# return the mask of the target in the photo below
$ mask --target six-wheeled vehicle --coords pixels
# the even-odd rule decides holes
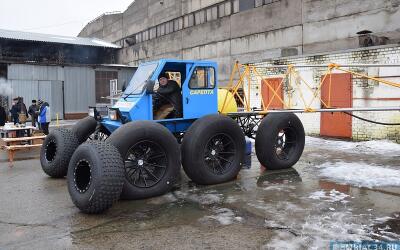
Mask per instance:
[[[292,167],[299,159],[304,149],[304,129],[298,117],[294,113],[264,114],[257,112],[240,112],[229,91],[218,89],[217,63],[208,61],[161,60],[140,65],[122,96],[114,106],[108,110],[108,115],[104,116],[94,108],[89,110],[89,116],[77,122],[72,129],[59,128],[52,131],[45,140],[41,152],[41,164],[45,173],[54,178],[62,178],[67,176],[68,189],[73,202],[84,213],[100,213],[111,207],[113,203],[119,199],[141,199],[161,195],[169,191],[177,181],[182,166],[187,176],[197,184],[208,185],[221,183],[233,180],[241,170],[245,152],[245,136],[255,138],[255,150],[260,163],[268,169],[283,169]],[[181,112],[177,113],[171,112],[165,119],[155,120],[155,103],[160,100],[169,98],[158,93],[158,78],[159,74],[168,74],[181,88],[182,103]],[[221,106],[228,107],[222,110]]]

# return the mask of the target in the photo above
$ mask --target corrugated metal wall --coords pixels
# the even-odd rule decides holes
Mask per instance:
[[[83,113],[87,112],[89,106],[95,106],[95,70],[91,68],[75,67],[65,67],[64,73],[65,73],[64,91],[65,113]]]
[[[59,80],[63,81],[64,79],[63,68],[58,66],[40,66],[36,65],[16,64],[12,64],[8,66],[8,79],[11,80]]]
[[[32,99],[42,99],[48,101],[52,109],[52,117],[55,118],[57,112],[62,120],[64,113],[86,113],[89,106],[95,106],[95,69],[90,67],[50,66],[27,65],[19,64],[12,64],[8,66],[8,75],[7,84],[11,85],[13,92],[9,99],[11,104],[12,97],[19,96],[23,97],[26,105],[29,106]],[[120,69],[105,67],[98,70],[106,69],[112,71],[118,71],[118,76],[119,88],[125,82],[129,82],[135,70],[133,69]]]

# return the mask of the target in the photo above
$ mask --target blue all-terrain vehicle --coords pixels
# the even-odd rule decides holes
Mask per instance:
[[[266,114],[255,110],[251,112],[240,112],[231,93],[218,89],[217,63],[208,61],[161,60],[140,65],[122,96],[114,106],[108,110],[108,115],[102,117],[96,109],[90,109],[89,116],[77,122],[71,130],[61,128],[53,130],[44,141],[41,153],[41,164],[45,173],[54,178],[67,177],[69,192],[74,203],[84,213],[99,213],[109,209],[117,199],[141,199],[161,195],[169,191],[176,182],[182,165],[185,172],[195,183],[205,185],[223,183],[234,179],[241,169],[245,151],[245,136],[255,138],[255,147],[257,156],[261,164],[269,169],[279,169],[290,168],[299,160],[304,148],[304,129],[298,117],[292,113]],[[162,119],[156,120],[155,102],[169,98],[158,93],[158,76],[166,73],[177,82],[181,91],[180,113],[173,109]]]

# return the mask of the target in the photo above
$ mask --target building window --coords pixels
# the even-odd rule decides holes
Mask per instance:
[[[161,27],[159,24],[157,27],[157,32],[156,36],[159,37],[161,36]]]
[[[165,29],[166,25],[165,24],[161,24],[160,27],[160,36],[166,35],[165,34]]]
[[[215,71],[213,67],[196,67],[196,69],[194,70],[189,83],[189,88],[194,89],[213,89],[215,86]]]
[[[214,20],[218,19],[218,7],[216,6],[214,7],[212,7],[211,10],[212,16],[212,20]]]
[[[184,19],[184,26],[185,28],[190,27],[194,25],[194,18],[193,14],[189,14],[185,16]]]
[[[264,4],[264,0],[255,0],[255,6],[256,8],[262,6]]]
[[[220,4],[218,7],[218,15],[219,17],[223,17],[227,15],[225,12],[225,5],[227,4]]]
[[[228,1],[230,2],[227,2],[223,5],[225,5],[225,14],[226,16],[231,15],[232,11],[232,2]]]
[[[239,11],[245,11],[251,9],[255,7],[255,0],[239,0]]]
[[[174,20],[174,31],[178,31],[182,29],[183,27],[183,20],[182,18],[178,18]]]
[[[156,38],[157,34],[157,28],[156,27],[152,27],[150,30],[150,39],[152,39]]]
[[[195,25],[201,24],[205,22],[205,12],[206,11],[202,10],[195,13]]]
[[[110,80],[118,79],[118,72],[114,71],[96,71],[95,74],[95,85],[96,99],[96,103],[109,103],[109,100],[104,98],[105,97],[110,96]]]
[[[171,21],[172,22],[168,22],[165,24],[166,28],[165,27],[166,31],[165,29],[165,34],[168,34],[173,32],[173,22]]]
[[[149,35],[149,31],[147,30],[143,32],[142,33],[142,39],[143,41],[147,41],[149,38],[148,33]]]
[[[141,33],[137,34],[136,35],[136,43],[138,43],[142,42]]]
[[[207,22],[210,21],[214,20],[212,18],[212,12],[211,8],[208,8],[206,11],[206,18]]]
[[[239,0],[233,0],[233,10],[232,8],[233,12],[234,13],[238,13],[239,11]]]

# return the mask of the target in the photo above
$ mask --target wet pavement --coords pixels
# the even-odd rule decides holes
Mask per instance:
[[[10,169],[5,162],[0,162],[0,249],[191,249],[327,249],[331,240],[377,240],[384,241],[400,239],[400,145],[384,141],[380,142],[359,143],[323,140],[318,138],[307,137],[305,151],[301,159],[293,169],[278,171],[262,171],[256,157],[252,156],[250,169],[243,169],[236,181],[214,186],[198,186],[190,182],[182,171],[181,183],[170,193],[160,197],[137,201],[120,201],[104,215],[87,215],[80,213],[70,200],[65,179],[59,180],[50,179],[41,171],[39,159],[27,159],[15,162],[14,168]]]

